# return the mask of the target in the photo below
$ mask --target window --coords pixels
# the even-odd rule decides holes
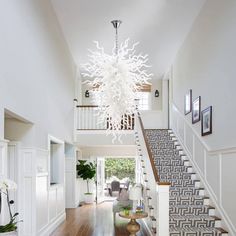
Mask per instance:
[[[137,99],[139,99],[138,102],[138,109],[141,110],[149,110],[149,97],[150,95],[149,94],[151,93],[147,92],[137,92]]]

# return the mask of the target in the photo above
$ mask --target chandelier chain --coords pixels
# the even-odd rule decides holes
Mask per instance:
[[[115,39],[116,49],[115,52],[118,60],[118,28],[114,29],[116,30]]]

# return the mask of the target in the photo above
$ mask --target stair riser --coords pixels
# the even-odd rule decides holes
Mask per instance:
[[[171,167],[175,166],[184,167],[184,163],[180,160],[170,160],[166,159],[168,160],[161,160],[163,161],[159,160],[155,160],[154,162],[155,166],[160,167],[167,167],[171,166]],[[185,169],[183,168],[182,168],[183,170]]]
[[[188,216],[194,215],[197,216],[205,215],[208,216],[212,213],[211,209],[208,208],[203,206],[201,208],[197,207],[199,208],[193,206],[193,207],[184,206],[180,206],[176,205],[178,206],[170,206],[169,213],[170,211],[170,215]]]
[[[198,231],[200,232],[192,232],[191,230],[191,233],[187,232],[170,232],[169,236],[228,236],[228,234],[221,234],[219,231],[218,233],[214,232],[204,232]]]
[[[170,196],[178,196],[182,195],[189,196],[196,195],[200,196],[204,196],[204,190],[194,189],[194,188],[186,190],[184,189],[179,188],[177,189],[173,189],[171,186],[170,189]]]
[[[190,179],[191,180],[187,180],[173,179],[162,179],[161,177],[161,181],[164,182],[171,182],[171,187],[189,187],[198,188],[202,187],[200,186],[200,182],[197,181],[197,182]]]
[[[211,227],[211,228],[215,227],[215,221],[213,220],[209,220],[201,219],[197,220],[193,219],[189,218],[191,219],[186,219],[183,221],[177,220],[176,218],[174,219],[171,218],[170,221],[170,227]]]

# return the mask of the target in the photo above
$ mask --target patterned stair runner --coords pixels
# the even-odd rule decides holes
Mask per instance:
[[[196,179],[196,175],[188,170],[190,166],[185,165],[186,160],[178,149],[173,138],[168,130],[146,130],[145,132],[154,160],[161,181],[171,183],[170,190],[170,236],[222,236],[227,235],[227,232],[218,227],[220,220],[218,217],[213,216],[215,209],[205,204],[205,201],[210,199],[204,196],[204,189],[199,187],[200,185],[200,181]]]

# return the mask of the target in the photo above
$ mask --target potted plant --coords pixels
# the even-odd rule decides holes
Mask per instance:
[[[122,207],[123,211],[125,215],[129,215],[131,210],[132,210],[132,206],[130,205]]]
[[[17,227],[17,223],[18,223],[17,219],[16,219],[19,214],[20,213],[12,213],[11,206],[12,204],[13,206],[14,202],[13,200],[10,200],[9,194],[9,190],[16,190],[17,186],[16,183],[8,179],[1,179],[0,182],[0,214],[1,212],[2,201],[5,197],[6,198],[9,214],[10,218],[9,223],[8,223],[5,225],[0,225],[0,236],[4,235],[5,236],[13,236],[17,235],[17,231],[16,233]]]
[[[78,177],[83,178],[81,179],[86,180],[87,184],[87,192],[83,194],[85,194],[85,203],[90,204],[88,203],[93,203],[94,199],[94,196],[92,192],[90,192],[89,187],[89,180],[93,179],[95,177],[96,171],[96,166],[95,164],[91,162],[87,162],[86,160],[79,160],[77,166],[77,173]]]

